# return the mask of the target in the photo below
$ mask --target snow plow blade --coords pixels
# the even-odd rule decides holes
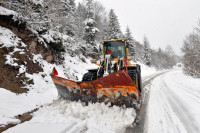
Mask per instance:
[[[65,99],[73,101],[77,101],[80,100],[83,102],[102,102],[106,103],[110,102],[113,105],[121,106],[126,105],[126,107],[132,107],[136,104],[139,99],[139,94],[138,89],[137,89],[135,84],[129,76],[127,72],[124,70],[117,72],[101,78],[91,81],[81,81],[77,82],[70,80],[57,76],[57,71],[52,74],[51,76],[54,83],[58,91],[58,95],[59,95]]]

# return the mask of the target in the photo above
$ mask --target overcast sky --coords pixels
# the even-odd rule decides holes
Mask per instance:
[[[200,17],[200,0],[96,0],[101,2],[108,10],[112,8],[115,12],[119,19],[120,24],[123,32],[124,32],[127,25],[129,26],[133,34],[133,36],[137,41],[142,42],[144,35],[147,36],[148,39],[152,48],[157,49],[160,47],[165,50],[166,45],[171,45],[177,54],[180,54],[180,49],[183,43],[183,39],[184,39],[186,35],[192,32],[193,27],[197,25],[197,22]],[[76,2],[83,1],[81,0],[76,0]]]

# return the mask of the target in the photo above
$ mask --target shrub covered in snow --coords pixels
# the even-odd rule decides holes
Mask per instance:
[[[200,55],[200,20],[198,26],[194,29],[193,33],[189,34],[184,41],[184,43],[182,49],[182,50],[184,54],[183,59],[183,63],[184,67],[183,69],[185,73],[194,77],[199,77],[200,79],[200,57],[199,59]]]

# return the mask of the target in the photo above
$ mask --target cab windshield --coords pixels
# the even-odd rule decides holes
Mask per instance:
[[[104,43],[105,49],[105,53],[110,54],[111,54],[111,58],[118,58],[125,57],[125,49],[124,42],[120,41],[114,41],[112,42],[106,42]]]

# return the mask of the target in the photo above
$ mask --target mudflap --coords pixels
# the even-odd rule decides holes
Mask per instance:
[[[139,99],[138,89],[137,89],[135,84],[125,70],[120,71],[101,78],[91,81],[85,81],[77,82],[66,79],[59,77],[56,75],[51,75],[51,76],[60,96],[67,100],[76,101],[80,100],[83,102],[89,102],[89,101],[94,103],[97,102],[102,102],[106,103],[110,102],[113,105],[121,106],[125,105],[127,107],[134,107],[136,103],[140,100]]]

